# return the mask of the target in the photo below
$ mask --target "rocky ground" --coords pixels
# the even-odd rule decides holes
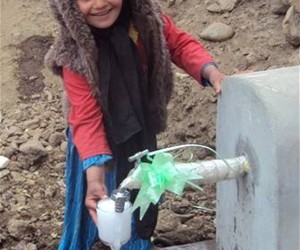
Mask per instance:
[[[1,0],[1,102],[0,125],[0,154],[10,159],[10,164],[0,168],[0,249],[32,250],[37,249],[56,249],[60,238],[63,215],[64,183],[64,169],[66,142],[64,133],[65,129],[65,122],[62,115],[60,98],[61,82],[43,67],[43,57],[53,40],[56,30],[55,24],[50,16],[46,1],[28,0]],[[300,37],[297,27],[300,18],[298,1],[276,0],[271,1],[255,0],[221,0],[217,1],[209,0],[204,1],[194,0],[165,0],[161,2],[165,9],[179,26],[203,42],[216,60],[221,70],[228,75],[247,70],[258,71],[295,65],[299,65],[299,51]],[[159,136],[159,146],[164,147],[186,143],[198,143],[213,147],[215,143],[215,123],[217,98],[210,89],[201,90],[196,82],[179,69],[174,67],[176,84],[174,95],[169,107],[169,126],[166,132]],[[203,192],[188,190],[180,197],[167,193],[165,202],[161,205],[159,219],[154,238],[154,244],[161,246],[175,245],[215,238],[214,224],[216,203],[215,186],[205,186]],[[213,157],[206,152],[196,152],[197,157],[202,159]],[[205,206],[208,210],[194,209],[193,205]],[[104,249],[99,242],[94,249]]]

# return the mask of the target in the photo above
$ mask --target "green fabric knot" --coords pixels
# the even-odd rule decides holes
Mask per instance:
[[[137,168],[134,172],[132,178],[138,180],[141,185],[140,190],[132,207],[133,211],[140,207],[140,220],[142,219],[146,212],[151,202],[153,205],[158,203],[163,193],[167,190],[176,194],[180,196],[183,192],[186,182],[188,182],[186,174],[181,173],[176,169],[172,155],[168,153],[157,153],[152,160],[149,156],[148,159],[150,163],[145,162],[141,162]]]

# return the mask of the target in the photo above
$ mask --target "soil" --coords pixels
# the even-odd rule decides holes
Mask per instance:
[[[1,0],[1,71],[0,154],[10,158],[10,165],[0,170],[0,249],[56,249],[60,238],[63,217],[64,181],[64,169],[66,142],[64,135],[65,123],[61,110],[61,81],[43,67],[43,57],[53,41],[56,31],[56,25],[51,16],[46,1],[28,0]],[[219,21],[229,25],[234,29],[235,34],[231,39],[221,42],[202,41],[215,59],[221,71],[228,75],[248,70],[258,71],[295,65],[299,65],[299,49],[286,42],[281,26],[284,16],[271,14],[269,5],[263,0],[241,0],[231,12],[213,13],[207,11],[206,1],[190,0],[161,0],[165,10],[181,28],[198,38],[201,31],[214,21]],[[217,98],[211,89],[202,90],[194,80],[179,69],[174,67],[176,86],[172,100],[169,106],[169,125],[167,131],[159,136],[159,148],[186,143],[198,143],[215,148],[215,123]],[[204,187],[203,192],[187,190],[180,197],[166,192],[165,200],[160,207],[159,221],[153,239],[156,246],[177,245],[215,238],[216,191],[214,185]],[[201,159],[207,159],[215,157],[206,151],[197,151],[194,156]],[[195,209],[192,205],[205,206],[206,210]],[[105,249],[98,241],[94,249]]]

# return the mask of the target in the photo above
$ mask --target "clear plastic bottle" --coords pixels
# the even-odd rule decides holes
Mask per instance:
[[[109,246],[114,250],[119,250],[123,244],[124,244],[130,239],[131,235],[131,208],[132,206],[129,200],[130,196],[128,191],[124,189],[116,189],[112,194],[110,198],[103,199],[98,202],[97,207],[97,223],[99,235],[100,240],[105,244]]]

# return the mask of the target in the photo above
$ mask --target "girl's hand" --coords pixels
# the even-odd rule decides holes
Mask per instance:
[[[90,166],[86,171],[87,185],[87,189],[85,199],[85,204],[92,218],[96,225],[97,225],[97,214],[96,212],[97,202],[102,199],[107,197],[107,189],[105,185],[105,167],[99,166]]]
[[[220,94],[221,92],[221,84],[225,77],[225,75],[218,70],[214,65],[208,65],[203,72],[203,76],[210,81],[210,82],[213,86],[213,88],[216,94]]]

